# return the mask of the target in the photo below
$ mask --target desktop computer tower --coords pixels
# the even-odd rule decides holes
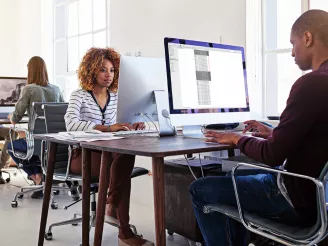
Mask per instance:
[[[174,160],[165,160],[164,170],[165,182],[165,209],[166,229],[168,234],[172,235],[175,233],[195,242],[203,243],[203,238],[197,223],[193,210],[191,199],[189,193],[189,185],[195,180],[187,165],[174,164]],[[211,165],[203,166],[205,176],[223,176],[227,173],[221,171],[220,163],[215,165]],[[203,177],[202,176],[200,167],[192,167],[193,172],[197,178]],[[213,161],[213,163],[217,163],[217,161]]]

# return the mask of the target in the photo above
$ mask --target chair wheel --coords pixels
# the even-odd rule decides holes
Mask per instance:
[[[45,235],[45,239],[48,240],[48,241],[53,239],[53,237],[52,232],[46,232]]]
[[[73,223],[72,226],[78,226],[78,223]]]
[[[11,179],[9,177],[8,179],[7,177],[6,182],[9,183]]]
[[[58,205],[55,201],[55,203],[51,204],[51,208],[55,210],[56,209],[58,209]]]
[[[54,190],[56,191],[53,191],[54,196],[55,195],[59,195],[60,191],[58,190]]]
[[[12,201],[11,205],[13,209],[14,208],[17,208],[18,204],[18,202],[16,201]]]
[[[172,236],[174,233],[175,232],[169,230],[167,231],[168,235]]]
[[[22,199],[24,196],[24,194],[21,194],[17,196],[18,198]]]

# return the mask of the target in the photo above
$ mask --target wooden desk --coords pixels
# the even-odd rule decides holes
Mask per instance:
[[[38,245],[43,245],[49,205],[51,186],[53,176],[56,150],[58,143],[65,144],[79,144],[82,148],[83,174],[82,211],[83,220],[82,223],[82,246],[89,246],[89,226],[90,198],[91,150],[98,150],[102,151],[102,155],[98,194],[97,213],[94,241],[94,246],[101,246],[105,210],[107,191],[109,181],[106,174],[110,168],[111,158],[111,152],[152,157],[152,169],[153,173],[155,216],[156,246],[166,246],[165,221],[165,197],[164,174],[164,157],[169,156],[181,155],[195,153],[216,151],[233,149],[230,145],[208,144],[199,139],[184,138],[179,136],[173,137],[166,137],[160,138],[156,137],[136,136],[123,139],[107,141],[88,142],[82,142],[58,140],[50,137],[45,137],[41,135],[33,135],[37,139],[47,140],[50,144],[47,173],[44,194]]]
[[[84,170],[90,170],[89,156],[90,156],[89,150],[98,150],[102,151],[102,161],[100,173],[103,174],[107,173],[108,167],[107,163],[111,152],[152,157],[153,186],[155,213],[156,246],[166,246],[165,221],[165,197],[164,174],[164,157],[169,156],[181,155],[195,153],[234,149],[230,146],[217,144],[208,144],[199,139],[194,139],[179,137],[166,137],[162,138],[154,137],[132,137],[124,139],[111,141],[100,141],[80,144],[83,149],[84,155]],[[100,175],[99,186],[97,216],[94,245],[97,246],[101,245],[105,209],[105,205],[108,183],[105,175]],[[83,245],[87,245],[88,239],[87,237],[85,240]],[[90,185],[82,183],[86,186],[90,186]]]

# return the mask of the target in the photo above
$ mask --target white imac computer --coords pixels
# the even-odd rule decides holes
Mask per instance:
[[[211,124],[239,123],[250,119],[250,113],[245,62],[245,56],[243,47],[188,40],[175,38],[164,38],[168,89],[169,110],[172,126],[183,126],[184,135],[196,135],[201,134],[201,126]]]
[[[168,119],[163,117],[162,114],[163,109],[168,110],[167,88],[166,67],[164,58],[154,58],[140,57],[122,56],[120,62],[119,84],[118,89],[117,116],[117,122],[120,123],[146,122],[153,125],[158,122],[160,134],[162,136],[175,134],[174,127],[169,124]],[[155,101],[155,95],[153,91],[160,92]]]

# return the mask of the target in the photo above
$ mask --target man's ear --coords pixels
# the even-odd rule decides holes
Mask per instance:
[[[304,32],[303,39],[303,40],[306,47],[310,47],[313,43],[313,36],[311,32],[308,31]]]

